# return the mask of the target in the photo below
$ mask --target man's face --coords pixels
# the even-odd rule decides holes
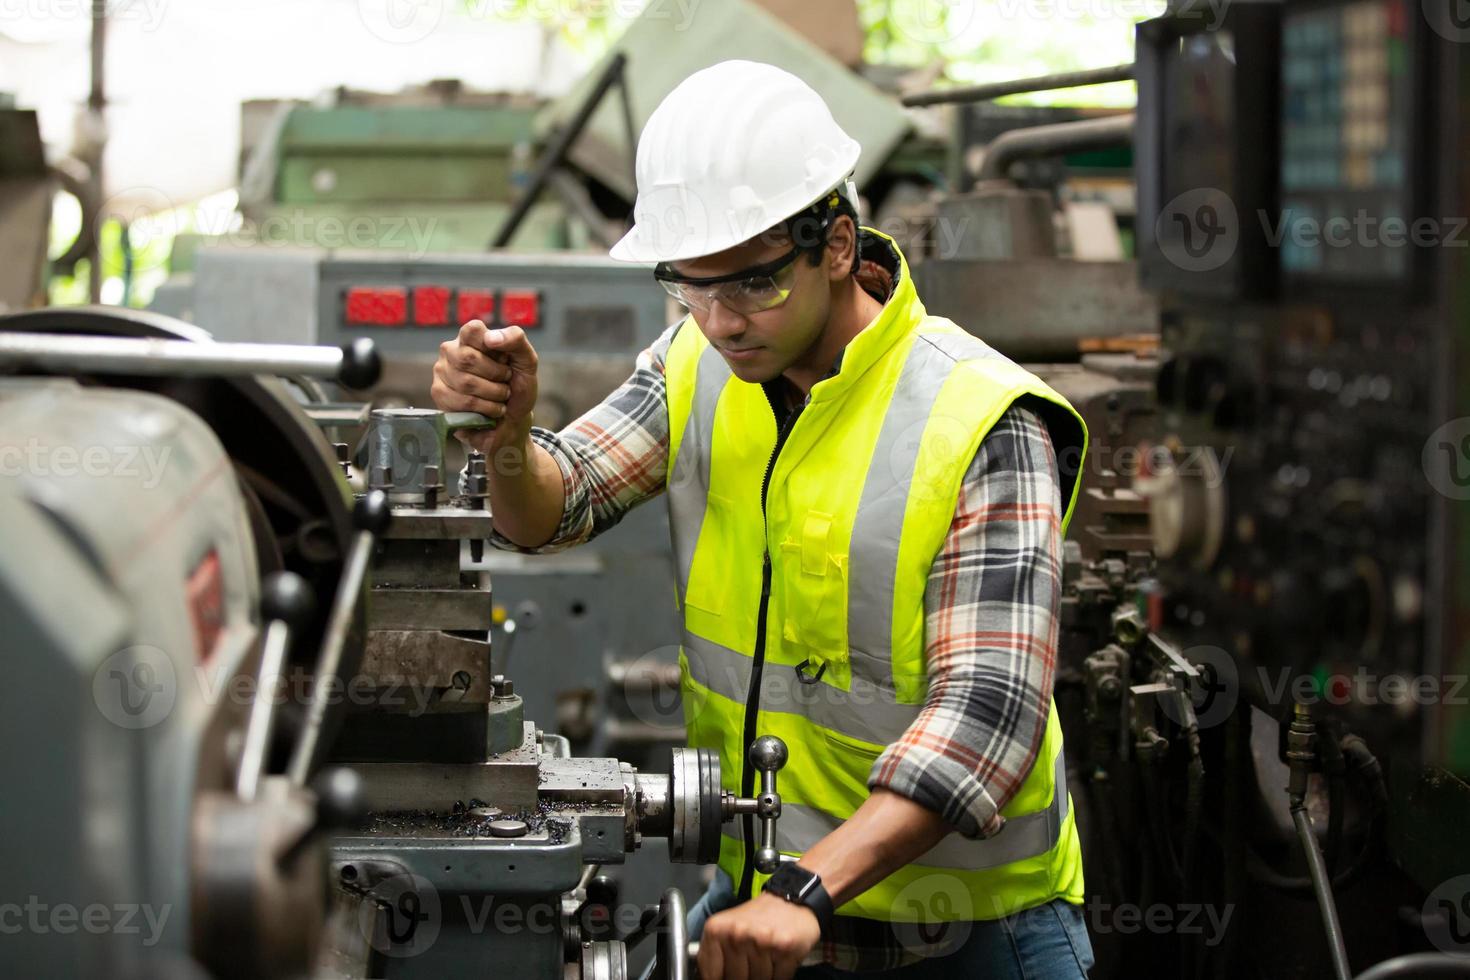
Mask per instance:
[[[709,342],[718,349],[737,378],[754,384],[775,379],[803,357],[817,342],[824,331],[831,305],[827,254],[824,249],[820,264],[813,266],[805,252],[794,259],[794,283],[784,303],[771,309],[747,314],[738,313],[717,300],[706,310],[694,310],[690,313]],[[794,246],[785,231],[771,230],[743,243],[713,255],[672,263],[674,272],[688,278],[724,277],[783,258]]]

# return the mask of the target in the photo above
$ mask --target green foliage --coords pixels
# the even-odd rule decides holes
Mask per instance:
[[[872,63],[916,66],[942,64],[943,78],[958,84],[971,84],[1125,63],[1132,61],[1134,24],[1162,13],[1166,0],[858,0],[859,13],[866,34],[865,59]],[[1005,100],[1024,104],[1075,104],[1131,106],[1136,99],[1131,82],[1049,93],[1036,93]]]

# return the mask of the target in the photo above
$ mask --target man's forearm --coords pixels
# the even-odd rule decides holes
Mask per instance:
[[[866,891],[900,868],[919,858],[954,829],[933,811],[899,794],[876,788],[852,817],[808,850],[799,862],[802,867],[818,875],[835,906],[840,906]]]
[[[531,440],[529,425],[524,430],[491,451],[487,462],[490,506],[495,529],[510,541],[524,548],[536,548],[547,544],[555,535],[562,518],[565,501],[565,488],[560,467],[546,450]]]

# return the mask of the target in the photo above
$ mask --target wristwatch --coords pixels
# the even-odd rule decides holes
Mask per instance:
[[[763,886],[763,892],[770,892],[791,903],[805,906],[813,911],[816,916],[823,934],[827,934],[831,925],[834,912],[831,898],[821,883],[820,877],[792,862],[784,862]]]

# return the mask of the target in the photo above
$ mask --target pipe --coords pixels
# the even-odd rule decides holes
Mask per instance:
[[[1135,77],[1133,64],[1129,63],[1102,68],[1057,73],[1014,80],[930,91],[906,96],[901,100],[904,106],[913,107],[941,104],[979,102],[1016,94],[1080,87],[1097,84],[1131,80]]]
[[[88,138],[97,142],[89,147],[85,162],[89,168],[90,203],[99,209],[104,199],[104,164],[106,143],[106,114],[107,102],[105,86],[108,13],[108,4],[95,0],[91,5],[90,82],[86,116],[91,131]],[[89,301],[94,304],[101,302],[102,266],[99,231],[106,216],[94,211],[90,224],[93,233],[88,241],[89,275]],[[89,202],[83,199],[82,204],[85,209]],[[88,223],[84,218],[83,225],[84,231]]]
[[[1345,941],[1324,859],[1316,838],[1306,804],[1308,780],[1313,763],[1318,759],[1316,726],[1307,707],[1299,703],[1294,706],[1293,719],[1288,729],[1286,757],[1289,768],[1288,789],[1292,819],[1305,855],[1322,919],[1337,980],[1351,980],[1352,975],[1347,956]]]
[[[490,248],[501,248],[508,245],[548,182],[551,172],[561,166],[572,145],[582,132],[609,89],[622,78],[627,59],[623,52],[616,52],[571,120],[557,134],[537,164],[536,169],[510,214],[490,244]]]
[[[1004,179],[1011,164],[1021,159],[1053,155],[1079,150],[1131,145],[1135,118],[1133,113],[1011,130],[998,136],[986,148],[985,155],[976,180]]]
[[[1470,977],[1470,957],[1446,953],[1416,953],[1399,956],[1377,964],[1357,976],[1356,980],[1404,980],[1429,976],[1442,977]]]
[[[1299,839],[1305,852],[1332,958],[1335,976],[1340,980],[1351,980],[1352,976],[1345,948],[1345,941],[1322,854],[1318,846],[1311,822],[1304,803],[1293,804],[1292,815]]]

